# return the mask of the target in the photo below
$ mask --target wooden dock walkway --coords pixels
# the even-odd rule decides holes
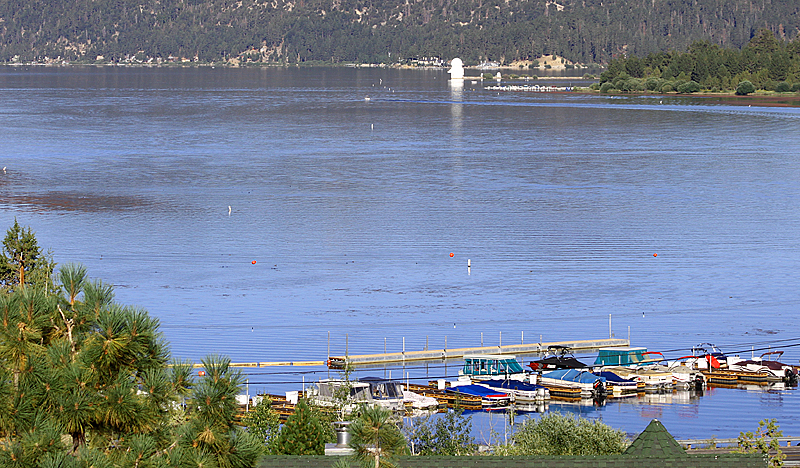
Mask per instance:
[[[582,351],[608,347],[629,347],[629,341],[625,339],[608,338],[607,339],[563,341],[555,342],[503,345],[493,346],[430,350],[399,352],[376,354],[340,356],[332,356],[326,361],[283,361],[261,362],[240,362],[230,363],[231,367],[253,368],[266,367],[311,366],[326,366],[334,368],[342,368],[346,360],[353,366],[392,363],[400,363],[412,361],[431,361],[453,359],[461,359],[464,355],[483,354],[530,354],[546,352],[549,346],[566,346],[572,351]],[[202,368],[202,363],[194,363],[193,368]]]
[[[342,368],[346,362],[354,366],[415,361],[427,361],[453,359],[460,359],[466,355],[485,354],[530,354],[546,352],[549,346],[564,346],[573,351],[581,351],[609,347],[629,347],[629,341],[625,339],[608,338],[608,339],[566,341],[543,343],[517,344],[479,347],[429,350],[360,355],[331,356],[328,361],[329,367]]]

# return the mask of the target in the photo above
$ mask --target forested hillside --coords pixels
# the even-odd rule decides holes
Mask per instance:
[[[237,60],[293,63],[312,61],[391,63],[412,56],[462,57],[467,64],[490,60],[507,63],[517,60],[532,60],[544,54],[555,54],[580,63],[604,63],[621,54],[642,55],[663,50],[685,50],[693,41],[702,40],[728,48],[742,48],[761,28],[767,28],[784,40],[794,39],[800,30],[800,2],[793,0],[652,0],[637,2],[626,0],[167,0],[0,0],[0,61],[28,61],[59,57],[65,60],[94,60],[117,61],[125,58],[196,59],[202,61]]]

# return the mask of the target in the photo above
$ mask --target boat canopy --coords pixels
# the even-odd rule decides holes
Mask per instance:
[[[373,398],[378,399],[403,398],[403,391],[400,383],[389,380],[376,377],[365,377],[360,379],[360,382],[367,383],[370,385]]]
[[[551,368],[555,369],[574,368],[586,368],[586,365],[575,358],[570,356],[551,356],[532,362],[528,365],[534,370]]]
[[[473,356],[464,356],[465,362],[462,372],[463,375],[476,376],[499,376],[524,373],[522,366],[514,356],[490,355],[473,355]]]
[[[647,352],[647,348],[601,348],[597,357],[594,363],[595,366],[616,366],[641,365],[653,361],[647,359],[645,355]]]
[[[605,382],[606,378],[591,373],[587,371],[572,369],[562,369],[560,370],[556,370],[542,375],[542,378],[552,379],[578,383],[591,384],[598,380]]]
[[[329,380],[325,379],[318,382],[318,396],[324,399],[332,399],[338,397],[345,388],[349,387],[349,395],[348,400],[352,400],[360,402],[372,401],[372,395],[369,383],[353,382],[347,382],[339,380]]]

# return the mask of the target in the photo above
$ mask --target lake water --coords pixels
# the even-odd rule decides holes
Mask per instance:
[[[0,76],[0,201],[0,226],[30,225],[58,263],[83,262],[92,275],[114,285],[118,301],[143,307],[159,319],[174,356],[198,360],[210,353],[228,354],[235,362],[324,360],[329,355],[392,351],[455,347],[607,337],[611,333],[676,358],[698,343],[713,342],[728,352],[755,353],[784,348],[783,361],[797,364],[800,246],[800,108],[760,107],[699,97],[627,97],[491,92],[468,80],[453,88],[444,72],[368,69],[213,69],[1,67]],[[636,400],[597,407],[550,406],[596,418],[635,434],[657,416],[676,437],[734,437],[766,417],[776,417],[787,435],[800,435],[797,389],[713,389],[702,396]],[[329,375],[324,367],[249,369],[251,390],[279,393]],[[456,374],[455,364],[392,368],[395,378],[407,371],[413,379]]]

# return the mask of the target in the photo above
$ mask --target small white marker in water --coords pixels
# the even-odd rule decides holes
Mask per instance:
[[[228,207],[228,213],[230,217],[231,213],[232,209],[230,205]]]
[[[371,124],[371,130],[374,130],[374,124]]]

